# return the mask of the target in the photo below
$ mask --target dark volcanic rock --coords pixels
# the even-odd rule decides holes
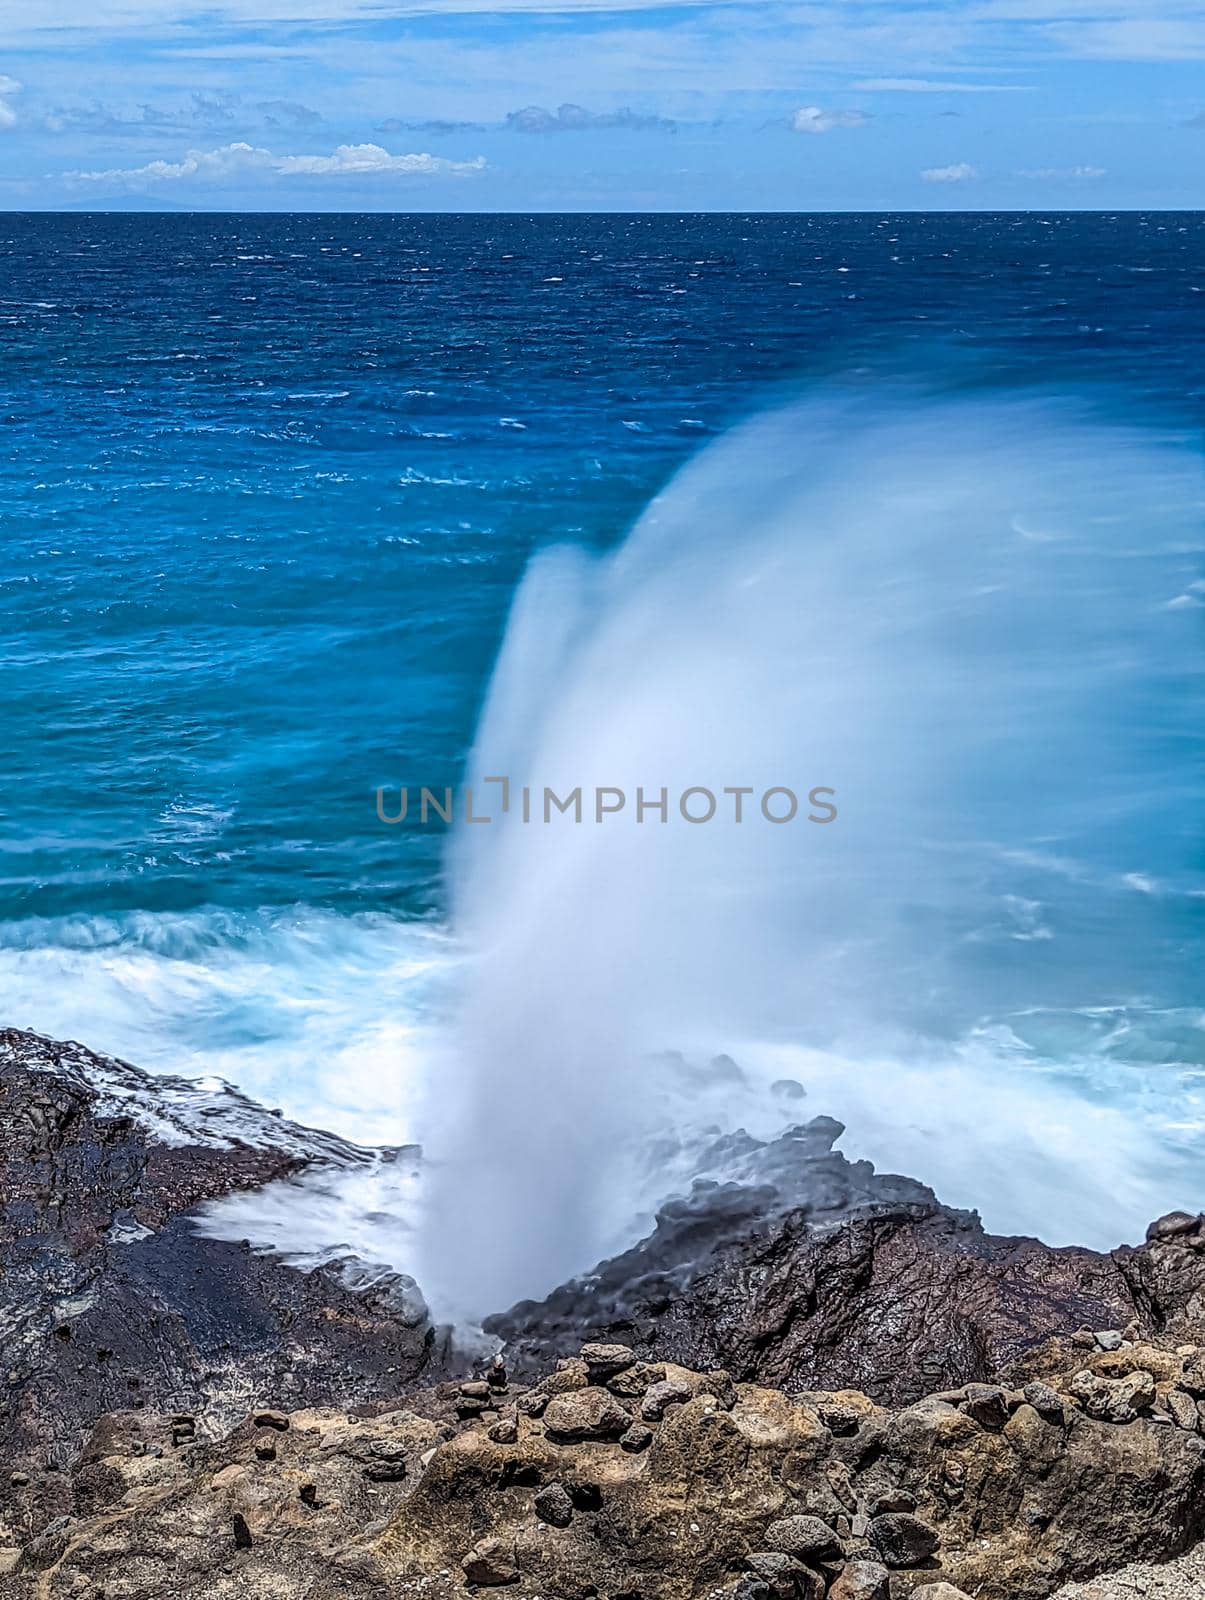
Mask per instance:
[[[538,1303],[525,1302],[485,1324],[506,1342],[511,1363],[537,1371],[584,1340],[627,1343],[640,1357],[729,1370],[736,1379],[779,1385],[789,1390],[860,1388],[878,1400],[899,1403],[937,1389],[995,1380],[1049,1338],[1083,1327],[1163,1326],[1158,1307],[1189,1306],[1205,1280],[1205,1261],[1192,1233],[1110,1256],[1083,1249],[1053,1249],[1031,1239],[986,1235],[976,1214],[943,1206],[929,1188],[906,1178],[877,1174],[868,1162],[851,1162],[831,1148],[841,1124],[822,1118],[765,1146],[759,1162],[749,1141],[746,1184],[697,1185],[689,1197],[665,1205],[648,1240]]]
[[[218,1082],[152,1077],[118,1061],[21,1031],[1,1031],[0,1047],[0,1319],[8,1390],[0,1420],[0,1452],[10,1464],[62,1467],[75,1455],[88,1428],[101,1413],[149,1407],[188,1415],[174,1431],[173,1448],[192,1440],[194,1413],[211,1432],[234,1423],[257,1396],[288,1406],[382,1400],[432,1368],[432,1333],[421,1315],[399,1313],[401,1279],[356,1293],[336,1268],[306,1274],[241,1245],[202,1238],[191,1228],[188,1212],[203,1201],[290,1177],[318,1164],[352,1165],[372,1155],[333,1136],[293,1125]],[[43,1511],[52,1515],[54,1495],[47,1489]]]

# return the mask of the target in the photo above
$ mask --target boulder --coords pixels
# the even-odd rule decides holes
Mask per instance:
[[[566,1440],[617,1439],[632,1425],[633,1417],[614,1395],[604,1388],[592,1386],[568,1394],[556,1395],[548,1404],[543,1414],[544,1425],[549,1435]]]

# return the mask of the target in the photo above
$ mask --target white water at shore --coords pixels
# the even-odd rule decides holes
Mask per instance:
[[[1197,972],[1205,885],[1192,852],[1204,798],[1196,750],[1202,711],[1201,479],[1191,448],[1098,421],[1060,400],[877,400],[833,392],[754,422],[706,451],[672,482],[611,557],[561,549],[538,557],[519,593],[480,728],[472,772],[557,789],[753,786],[833,787],[840,815],[832,825],[631,820],[464,827],[452,842],[453,933],[382,916],[202,912],[10,925],[0,939],[5,1021],[73,1037],[153,1069],[222,1075],[291,1115],[368,1142],[425,1144],[422,1183],[383,1165],[290,1197],[231,1207],[229,1230],[304,1261],[349,1250],[417,1276],[437,1315],[468,1319],[546,1289],[634,1238],[664,1194],[689,1181],[692,1153],[711,1127],[773,1135],[788,1121],[827,1112],[850,1124],[842,1149],[930,1182],[948,1203],[978,1206],[990,1228],[1105,1246],[1136,1236],[1159,1210],[1205,1203],[1205,1015]],[[787,1103],[770,1085],[786,1076],[806,1086],[807,1100]],[[655,1071],[650,1056],[681,1050],[688,1068]],[[710,1075],[704,1065],[727,1050],[742,1073]]]

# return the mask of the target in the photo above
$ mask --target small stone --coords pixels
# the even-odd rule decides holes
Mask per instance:
[[[548,1403],[548,1396],[535,1391],[518,1396],[516,1403],[516,1409],[523,1415],[534,1417],[541,1417]]]
[[[655,1435],[653,1429],[643,1422],[634,1421],[630,1427],[620,1436],[619,1443],[624,1450],[633,1453],[638,1453],[648,1448],[653,1442]]]
[[[488,1431],[488,1436],[491,1441],[500,1445],[514,1445],[517,1441],[519,1436],[518,1413],[508,1409]]]
[[[722,1369],[717,1369],[705,1373],[699,1392],[713,1396],[722,1410],[731,1411],[737,1404],[738,1396],[735,1383],[730,1373]]]
[[[915,1515],[904,1513],[890,1513],[871,1519],[870,1536],[888,1567],[907,1568],[919,1566],[931,1557],[939,1546],[940,1540],[936,1531]]]
[[[281,1412],[273,1410],[264,1410],[255,1414],[253,1418],[254,1426],[258,1428],[269,1428],[279,1431],[288,1431],[290,1424],[288,1416]]]
[[[681,1379],[668,1379],[649,1386],[641,1405],[641,1417],[646,1421],[662,1421],[669,1405],[684,1402],[692,1398],[692,1387]]]
[[[0,1547],[0,1575],[8,1576],[15,1572],[20,1564],[23,1552],[20,1547]]]
[[[1167,1397],[1168,1410],[1176,1425],[1185,1431],[1193,1433],[1198,1432],[1199,1422],[1197,1403],[1189,1395],[1179,1390],[1172,1390]]]
[[[491,1386],[486,1382],[481,1380],[470,1380],[460,1383],[459,1388],[459,1395],[473,1399],[490,1400],[492,1396]]]
[[[582,1390],[554,1397],[548,1404],[544,1413],[544,1421],[548,1433],[566,1440],[619,1438],[633,1422],[632,1416],[616,1398],[603,1388],[590,1387]]]
[[[965,1391],[965,1396],[960,1409],[986,1430],[999,1432],[1008,1421],[1009,1413],[1005,1391],[1000,1386],[968,1384]]]
[[[840,1541],[834,1529],[820,1518],[814,1515],[796,1514],[773,1522],[767,1527],[764,1541],[767,1549],[804,1559],[841,1555]]]
[[[1105,1330],[1095,1333],[1095,1343],[1099,1349],[1106,1352],[1114,1352],[1121,1349],[1124,1342],[1122,1333],[1118,1330]]]
[[[373,1482],[395,1482],[403,1480],[407,1475],[404,1443],[394,1440],[378,1440],[369,1445],[371,1459],[364,1472],[365,1478]]]
[[[635,1365],[637,1360],[636,1354],[628,1347],[617,1343],[584,1343],[578,1355],[586,1364],[590,1383],[602,1383]]]
[[[1082,1327],[1071,1334],[1071,1342],[1078,1347],[1088,1349],[1097,1349],[1096,1336],[1092,1329]]]
[[[865,1560],[854,1560],[846,1566],[829,1591],[829,1600],[889,1600],[889,1575],[887,1569],[879,1563]]]
[[[26,1473],[22,1471],[14,1471],[10,1477],[10,1482],[12,1486],[17,1487],[27,1486],[30,1482],[30,1476]]]
[[[965,1592],[944,1581],[939,1581],[934,1583],[924,1585],[912,1591],[911,1600],[971,1600]]]
[[[271,1461],[277,1459],[277,1450],[275,1444],[270,1441],[256,1444],[255,1451],[257,1459],[264,1461]]]
[[[515,1564],[513,1549],[497,1537],[486,1537],[479,1541],[464,1559],[462,1565],[468,1583],[483,1586],[504,1586],[519,1581],[519,1572]]]
[[[572,1497],[562,1483],[557,1482],[548,1485],[536,1495],[533,1503],[535,1512],[539,1519],[549,1525],[560,1528],[566,1527],[571,1523],[574,1509]]]
[[[1178,1387],[1197,1398],[1205,1397],[1205,1351],[1197,1350],[1188,1358],[1178,1382]]]
[[[1065,1403],[1062,1397],[1050,1386],[1040,1381],[1033,1381],[1026,1384],[1023,1391],[1023,1399],[1045,1419],[1062,1421],[1065,1413]]]
[[[253,1543],[251,1532],[245,1518],[242,1513],[235,1513],[232,1520],[232,1528],[235,1546],[239,1548],[250,1548]]]
[[[605,1386],[612,1392],[625,1400],[640,1400],[652,1384],[664,1381],[666,1374],[664,1364],[639,1361],[608,1379]]]

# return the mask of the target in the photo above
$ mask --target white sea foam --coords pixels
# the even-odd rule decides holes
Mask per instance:
[[[1184,927],[1171,926],[1145,884],[1167,880],[1184,896],[1201,881],[1188,836],[1167,823],[1202,786],[1187,757],[1201,708],[1200,634],[1193,617],[1160,604],[1199,575],[1201,482],[1197,455],[1054,398],[930,397],[833,390],[745,425],[706,451],[652,504],[618,552],[597,560],[570,549],[538,556],[517,598],[472,759],[473,774],[569,790],[791,785],[835,787],[841,815],[830,827],[618,822],[534,829],[517,818],[463,831],[453,856],[454,920],[474,955],[458,1027],[458,1102],[424,1244],[454,1308],[480,1307],[540,1291],[598,1256],[626,1196],[631,1149],[654,1135],[661,1113],[646,1077],[649,1054],[668,1046],[701,1057],[724,1049],[750,1064],[794,1050],[817,1109],[848,1117],[851,1144],[981,1206],[996,1225],[1036,1227],[1056,1239],[1131,1234],[1154,1202],[1172,1153],[1115,1072],[1107,1090],[1075,1061],[1002,1044],[985,1026],[1029,1006],[1131,1005],[1184,989]],[[1083,865],[1077,876],[1038,866],[1043,852]]]
[[[213,1208],[205,1224],[311,1264],[349,1251],[417,1276],[438,1315],[468,1319],[549,1287],[638,1235],[660,1198],[688,1181],[709,1134],[743,1124],[762,1137],[821,1111],[849,1123],[842,1148],[931,1182],[947,1202],[978,1205],[989,1227],[1110,1246],[1168,1207],[1205,1203],[1195,1183],[1205,1142],[1205,1017],[1191,995],[1205,899],[1184,816],[1203,800],[1192,753],[1202,711],[1200,617],[1165,600],[1201,585],[1197,459],[1182,446],[1088,420],[1058,400],[884,399],[833,392],[762,419],[711,446],[667,488],[611,557],[564,547],[539,556],[518,593],[471,762],[473,773],[555,786],[834,786],[841,814],[832,826],[506,824],[462,830],[450,860],[455,934],[378,915],[202,913],[19,924],[0,931],[0,984],[6,1020],[81,1040],[161,1071],[221,1075],[293,1116],[366,1142],[424,1144],[423,1174],[388,1162]],[[802,1107],[773,1090],[784,1076],[807,1087]],[[705,1065],[725,1050],[742,1070],[716,1073]]]

